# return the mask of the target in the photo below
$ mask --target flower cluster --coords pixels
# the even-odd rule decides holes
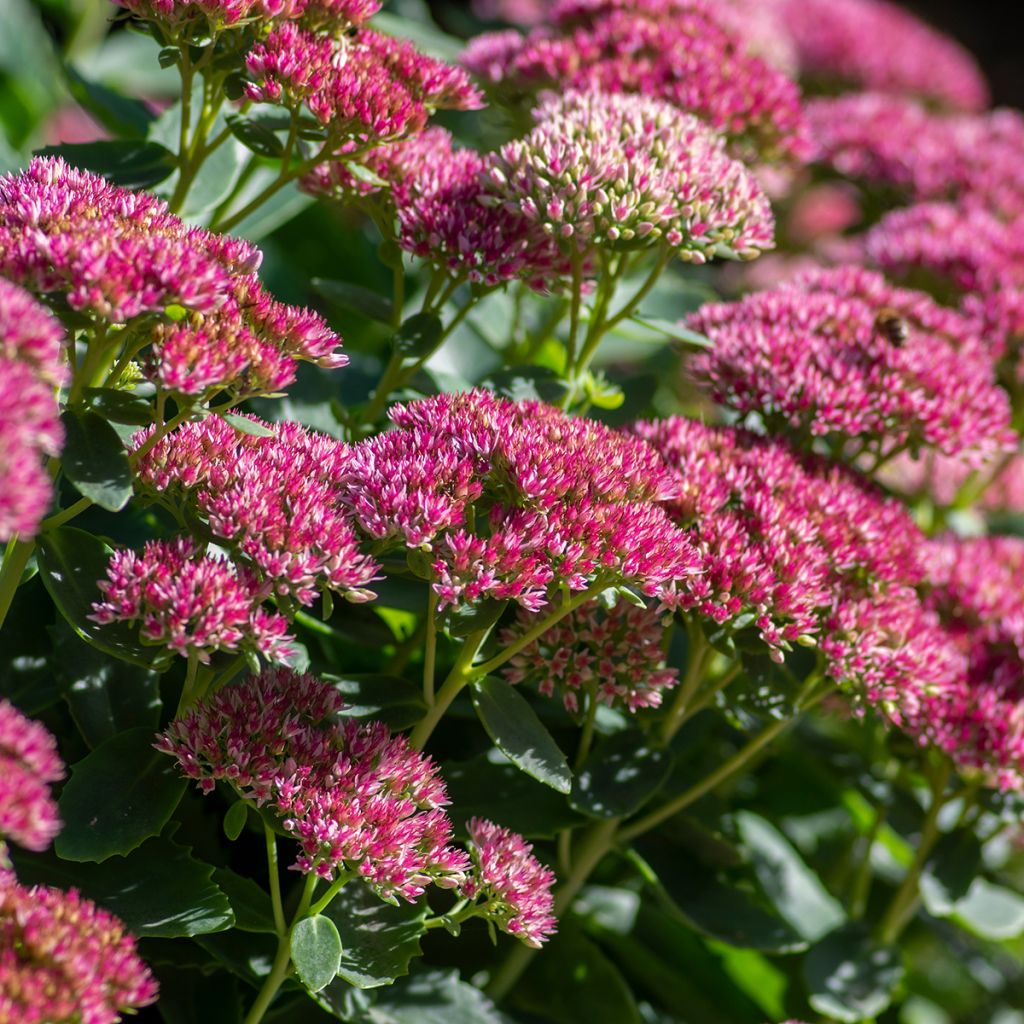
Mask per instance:
[[[484,598],[513,599],[532,612],[545,605],[552,585],[581,591],[601,581],[631,583],[649,595],[697,570],[696,557],[683,533],[674,526],[656,502],[671,495],[678,486],[656,453],[643,442],[583,418],[573,418],[539,402],[514,403],[480,390],[460,395],[445,394],[391,410],[398,428],[354,446],[346,471],[347,499],[362,530],[377,540],[391,539],[430,553],[429,573],[443,606]]]
[[[806,153],[806,138],[797,88],[784,74],[750,52],[743,35],[734,31],[735,18],[720,18],[717,6],[701,0],[646,0],[642,3],[559,4],[555,12],[556,26],[537,28],[525,36],[513,31],[480,35],[469,44],[462,63],[504,97],[517,98],[547,89],[636,93],[666,102],[695,115],[729,137],[755,149],[768,159],[780,156],[801,158]]]
[[[0,700],[0,863],[3,859],[5,837],[30,850],[42,850],[48,847],[60,827],[56,805],[49,793],[49,784],[64,778],[64,766],[58,754],[54,737],[41,725],[27,718],[5,700]]]
[[[71,169],[59,158],[36,158],[23,173],[0,179],[0,273],[28,289],[89,317],[103,335],[111,325],[128,325],[122,336],[133,353],[149,347],[144,364],[148,376],[163,388],[193,396],[228,387],[242,394],[274,392],[294,380],[296,359],[308,360],[327,367],[343,366],[347,359],[335,351],[340,341],[316,313],[280,304],[263,291],[254,272],[263,257],[251,244],[186,225],[154,196],[117,187],[88,172]]]
[[[592,91],[547,98],[534,112],[536,126],[527,136],[504,146],[488,171],[499,201],[541,224],[546,232],[585,253],[592,246],[628,246],[665,244],[682,259],[699,262],[724,253],[751,259],[774,244],[774,223],[768,202],[750,171],[727,155],[722,139],[696,118],[663,101],[649,97]]]
[[[465,897],[480,901],[484,914],[504,931],[530,947],[539,948],[556,929],[551,888],[555,880],[554,873],[538,861],[531,846],[520,836],[487,820],[473,818],[467,824],[472,870],[460,890]]]
[[[25,888],[8,878],[0,878],[0,1024],[116,1024],[121,1015],[156,1001],[158,989],[155,981],[137,953],[134,939],[126,932],[121,921],[78,894],[40,886]]]
[[[502,673],[510,683],[534,682],[543,696],[552,696],[557,689],[567,710],[574,713],[580,709],[580,694],[614,707],[620,705],[631,711],[661,705],[663,691],[677,685],[678,670],[666,666],[662,641],[665,633],[661,617],[654,608],[640,607],[620,598],[610,609],[595,601],[582,605],[513,656]],[[501,632],[500,641],[506,647],[513,645],[536,623],[537,617],[521,610],[515,623]]]
[[[51,480],[43,465],[43,456],[58,454],[63,442],[63,431],[59,420],[55,392],[57,387],[65,382],[67,374],[63,364],[64,334],[58,322],[23,290],[0,278],[0,481],[0,543],[17,534],[32,536],[51,502]]]
[[[320,590],[334,590],[357,602],[373,595],[365,589],[377,577],[378,565],[361,551],[337,481],[343,475],[348,453],[346,445],[292,423],[271,426],[251,417],[250,421],[269,436],[246,434],[213,415],[200,422],[185,424],[163,437],[138,460],[138,484],[153,496],[161,496],[177,509],[186,508],[189,521],[202,523],[212,537],[249,567],[279,595],[289,595],[304,605],[311,604]],[[149,442],[154,428],[147,428],[132,440],[136,450]]]
[[[142,641],[206,663],[215,651],[253,651],[273,660],[285,657],[290,653],[286,619],[262,606],[268,592],[251,571],[205,553],[190,539],[179,538],[171,541],[150,541],[140,553],[124,549],[112,555],[107,570],[107,579],[97,583],[105,599],[94,604],[91,619],[102,625],[119,622],[138,623]]]
[[[923,293],[894,288],[876,273],[851,266],[806,274],[792,283],[728,304],[707,305],[687,319],[689,326],[712,337],[714,348],[693,359],[692,371],[717,400],[744,415],[754,414],[771,429],[794,430],[802,439],[826,438],[835,453],[850,458],[869,451],[879,459],[903,448],[933,447],[948,454],[970,452],[985,455],[1014,445],[1008,397],[994,382],[994,368],[982,342],[972,337],[970,322],[955,312],[941,308]]]
[[[205,26],[213,33],[236,27],[243,27],[254,21],[262,22],[298,20],[311,26],[340,32],[351,26],[362,24],[380,9],[380,0],[112,0],[139,18],[157,23],[173,32],[194,25]]]
[[[469,865],[468,856],[450,845],[452,826],[442,808],[448,802],[445,787],[434,764],[380,722],[360,723],[340,716],[344,704],[330,683],[282,670],[272,670],[216,692],[168,727],[157,747],[176,758],[182,771],[209,793],[218,781],[231,785],[242,798],[272,811],[301,846],[296,868],[331,879],[337,871],[353,872],[386,899],[396,894],[413,902],[431,882],[450,889],[463,884]]]
[[[893,2],[885,0],[778,0],[775,6],[796,46],[801,73],[811,79],[831,86],[837,83],[882,92],[920,96],[959,109],[971,111],[983,109],[988,103],[988,90],[982,70],[964,48]]]

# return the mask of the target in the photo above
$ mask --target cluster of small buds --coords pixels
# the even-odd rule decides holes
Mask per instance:
[[[220,782],[231,785],[242,798],[272,811],[302,848],[295,868],[329,879],[342,870],[362,878],[386,899],[396,895],[415,901],[430,882],[449,889],[463,884],[470,863],[466,854],[450,845],[452,825],[442,809],[448,803],[446,789],[435,765],[380,722],[361,723],[341,716],[344,705],[335,688],[324,680],[283,670],[271,670],[220,690],[195,706],[185,717],[175,720],[162,735],[156,748],[175,757],[184,773],[208,793]]]
[[[463,64],[501,96],[512,99],[535,95],[546,89],[635,93],[661,100],[698,117],[740,145],[758,152],[764,159],[804,157],[808,149],[797,87],[787,76],[752,53],[731,9],[723,18],[717,6],[701,0],[659,0],[653,3],[560,5],[556,11],[556,26],[537,28],[524,36],[512,30],[478,36],[463,54]]]
[[[337,482],[344,474],[349,450],[345,444],[292,423],[272,425],[248,416],[255,428],[270,433],[267,437],[244,433],[217,416],[211,416],[199,422],[185,424],[163,437],[138,460],[138,482],[141,488],[188,510],[186,517],[202,523],[219,544],[229,549],[278,595],[289,595],[305,606],[313,603],[319,591],[330,589],[358,602],[374,596],[367,588],[378,576],[379,565],[360,550],[350,514],[342,502],[342,490]],[[152,427],[137,433],[131,445],[136,450],[147,444],[153,433]]]
[[[157,1001],[158,985],[137,953],[135,942],[120,920],[73,890],[66,892],[42,886],[23,887],[10,876],[0,878],[0,1024],[115,1024],[122,1015]]]
[[[978,111],[988,106],[989,96],[984,73],[967,50],[902,7],[886,0],[774,0],[772,6],[778,11],[795,44],[802,76],[828,86],[842,85],[881,92],[919,96],[959,110]]]
[[[751,172],[727,154],[723,140],[698,119],[661,100],[643,96],[590,91],[549,97],[534,111],[536,127],[523,138],[506,144],[487,170],[495,195],[492,200],[520,213],[575,251],[586,253],[593,248],[664,244],[683,260],[701,263],[719,254],[751,259],[774,245],[774,222],[769,204]]]
[[[510,402],[483,390],[459,395],[445,394],[391,410],[398,429],[355,445],[345,475],[349,504],[361,528],[376,540],[392,539],[432,554],[430,573],[444,606],[483,598],[512,599],[534,612],[546,603],[552,584],[582,591],[599,580],[635,584],[647,595],[696,571],[696,557],[684,535],[655,502],[671,495],[676,485],[660,459],[644,442],[583,418],[575,418],[537,402]],[[482,499],[490,508],[489,514],[472,509]]]
[[[477,109],[481,104],[480,96],[462,70],[421,54],[409,43],[363,28],[350,35],[336,37],[308,30],[293,22],[286,22],[273,29],[245,58],[249,80],[244,88],[248,100],[284,106],[296,114],[305,108],[327,131],[326,151],[333,152],[353,141],[365,148],[420,132],[436,109]]]
[[[4,858],[4,839],[9,839],[30,850],[39,851],[49,846],[60,827],[56,805],[50,794],[49,785],[64,778],[64,766],[58,754],[55,738],[41,725],[24,716],[6,700],[0,700],[0,867]]]
[[[581,606],[516,654],[502,672],[511,684],[534,683],[543,696],[553,696],[557,690],[567,710],[574,713],[580,710],[580,696],[612,706],[622,706],[631,711],[661,705],[664,691],[678,684],[678,672],[665,664],[663,617],[654,609],[619,598],[610,609],[598,600]],[[537,622],[537,617],[521,610],[515,623],[501,632],[500,643],[511,646]]]
[[[462,896],[479,902],[484,916],[506,933],[515,937],[528,947],[539,948],[556,930],[557,922],[553,913],[554,902],[551,890],[555,880],[555,874],[533,855],[533,847],[519,835],[484,819],[474,818],[467,822],[472,868],[460,890]]]
[[[264,24],[276,21],[301,20],[304,24],[337,32],[366,21],[381,8],[380,0],[112,0],[138,18],[155,23],[173,32],[200,26],[215,34],[226,29],[245,27],[251,23]]]
[[[51,502],[53,484],[43,465],[44,456],[57,456],[64,442],[55,390],[66,381],[67,373],[64,362],[64,332],[53,316],[22,289],[0,278],[0,481],[0,542],[7,542],[13,535],[32,536]]]
[[[843,467],[794,452],[785,445],[731,427],[710,427],[693,420],[678,417],[634,426],[676,471],[683,490],[667,507],[676,523],[688,529],[704,570],[683,581],[672,594],[662,595],[665,602],[730,628],[754,627],[777,661],[795,643],[812,641],[838,602],[893,587],[915,585],[921,578],[918,550],[922,535],[901,503],[887,499]]]
[[[264,607],[262,602],[268,595],[268,587],[260,583],[250,570],[205,553],[191,539],[180,538],[170,541],[149,541],[141,553],[125,549],[112,554],[107,570],[107,579],[97,582],[104,599],[95,603],[90,618],[102,626],[122,621],[139,625],[142,643],[159,646],[206,664],[216,651],[242,651],[258,653],[270,660],[280,660],[290,654],[287,620]]]
[[[254,273],[263,256],[251,244],[186,225],[155,197],[111,185],[98,175],[69,168],[60,158],[37,158],[21,173],[0,179],[0,273],[42,296],[61,296],[72,309],[91,318],[101,332],[111,325],[128,325],[123,335],[137,350],[152,345],[142,361],[148,376],[166,388],[189,396],[229,387],[245,395],[275,391],[294,380],[297,358],[328,367],[342,366],[348,360],[335,350],[341,341],[317,314],[278,303],[263,291]]]
[[[993,363],[982,341],[971,336],[971,322],[957,313],[939,307],[924,293],[894,288],[875,272],[849,266],[807,274],[784,286],[751,295],[735,303],[706,305],[687,319],[688,326],[711,337],[715,347],[692,360],[691,371],[718,401],[744,416],[754,415],[771,430],[794,431],[804,444],[825,437],[835,455],[854,458],[869,451],[879,460],[902,448],[933,447],[947,454],[974,453],[981,457],[1016,446],[1007,394],[996,385]]]

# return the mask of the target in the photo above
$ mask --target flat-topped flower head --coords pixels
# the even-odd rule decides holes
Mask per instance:
[[[250,417],[256,428],[271,432],[268,437],[243,433],[217,416],[184,425],[159,440],[138,462],[138,482],[147,494],[171,503],[190,518],[202,523],[211,535],[278,595],[290,595],[302,604],[311,604],[321,590],[332,590],[358,602],[373,596],[366,588],[378,577],[379,565],[361,550],[339,481],[350,451],[346,445],[296,424],[269,424]],[[149,427],[132,439],[135,450],[146,444],[154,429]]]
[[[482,35],[472,41],[463,56],[463,63],[498,95],[514,101],[549,89],[560,93],[571,90],[634,93],[663,101],[700,118],[744,151],[757,153],[764,159],[804,157],[808,148],[797,87],[787,76],[751,52],[745,33],[736,30],[734,18],[702,0],[673,0],[667,3],[568,5],[559,8],[560,25],[538,28],[524,36],[512,31]]]
[[[655,501],[674,493],[675,481],[657,455],[644,442],[584,418],[574,418],[539,402],[511,402],[481,390],[459,395],[442,395],[391,410],[397,429],[355,445],[345,474],[349,504],[361,528],[373,538],[431,552],[430,575],[444,605],[485,598],[512,599],[534,611],[547,601],[550,587],[563,584],[580,591],[603,579],[633,583],[650,595],[668,582],[695,571],[695,557],[682,532],[675,528]]]
[[[118,918],[71,890],[67,892],[42,886],[22,887],[10,877],[0,881],[0,1023],[5,1024],[115,1024],[122,1016],[157,1001],[158,985],[137,952],[135,941]]]
[[[158,25],[175,33],[184,29],[204,29],[213,34],[232,29],[257,28],[278,21],[299,20],[308,27],[327,30],[338,33],[365,22],[381,8],[380,0],[112,0],[138,18]]]
[[[107,579],[97,582],[104,599],[94,604],[91,618],[101,625],[123,622],[139,625],[141,642],[207,663],[214,651],[253,652],[275,661],[290,654],[287,620],[262,605],[270,590],[249,570],[203,552],[191,539],[180,538],[170,541],[148,541],[141,553],[128,549],[116,552],[109,561]]]
[[[64,443],[55,390],[68,379],[64,353],[64,332],[59,322],[24,290],[0,278],[0,481],[0,542],[5,542],[15,535],[32,536],[52,501],[52,481],[44,466],[45,456],[58,454]]]
[[[774,245],[774,223],[769,203],[750,171],[727,154],[723,140],[700,121],[663,101],[643,96],[592,91],[547,98],[534,113],[536,127],[522,139],[506,144],[488,169],[496,199],[535,222],[570,249],[585,253],[597,247],[624,248],[664,245],[682,259],[702,263],[719,254],[751,259]]]
[[[393,736],[382,722],[361,723],[341,716],[345,704],[331,683],[285,670],[270,670],[218,691],[169,725],[156,748],[177,758],[181,770],[208,794],[218,782],[229,784],[241,798],[271,811],[301,846],[296,868],[330,878],[339,870],[354,872],[385,898],[395,895],[414,901],[430,883],[450,888],[462,883],[470,863],[466,855],[451,845],[452,826],[442,809],[448,802],[444,783],[431,759],[414,750],[403,736]]]
[[[29,850],[40,851],[49,846],[60,827],[56,804],[50,794],[49,785],[64,778],[64,766],[57,752],[56,741],[46,728],[23,715],[6,700],[0,700],[0,862],[3,862],[4,840],[8,839]]]
[[[879,274],[851,266],[807,274],[784,286],[751,295],[738,302],[707,305],[686,319],[690,327],[711,337],[714,346],[691,361],[692,372],[715,399],[743,416],[754,415],[772,431],[790,431],[802,444],[825,438],[833,454],[851,459],[869,452],[880,460],[900,449],[934,448],[946,454],[973,453],[981,456],[1013,446],[1008,396],[995,384],[992,360],[965,317],[940,307],[924,293],[891,287]]]
[[[803,456],[781,443],[729,427],[710,427],[693,420],[677,417],[634,426],[678,473],[681,495],[666,504],[672,519],[687,530],[700,556],[703,570],[683,581],[663,600],[717,624],[753,628],[778,660],[794,643],[813,639],[840,600],[873,594],[894,586],[915,585],[921,577],[918,549],[922,536],[901,502],[886,498],[851,472],[816,457]]]
[[[984,74],[970,53],[951,38],[938,31],[901,6],[882,0],[782,0],[775,4],[796,46],[801,72],[811,82],[922,97],[958,110],[977,111],[988,106],[989,96]]]
[[[661,705],[664,691],[679,683],[676,668],[667,667],[662,642],[664,635],[663,617],[652,607],[641,607],[621,598],[610,609],[598,600],[582,605],[525,647],[510,660],[503,673],[510,684],[530,683],[544,696],[559,695],[569,712],[578,712],[582,701],[595,700],[613,707],[621,705],[631,711]],[[522,610],[513,625],[502,631],[500,638],[502,645],[512,645],[539,620]]]
[[[467,823],[472,870],[461,889],[463,895],[480,903],[484,916],[505,932],[517,938],[527,946],[538,949],[556,930],[556,920],[553,913],[554,903],[551,891],[555,881],[555,874],[533,855],[533,847],[519,835],[484,819],[474,818]]]

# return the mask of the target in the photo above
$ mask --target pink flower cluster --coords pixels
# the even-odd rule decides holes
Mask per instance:
[[[138,484],[153,496],[164,500],[191,522],[197,523],[279,595],[288,595],[308,606],[321,590],[332,590],[358,602],[374,595],[365,589],[377,577],[378,563],[360,551],[351,516],[342,503],[342,490],[337,481],[343,476],[349,450],[344,444],[293,423],[270,425],[250,417],[255,426],[271,432],[271,437],[243,433],[215,415],[195,423],[186,423],[160,440],[137,462]],[[135,450],[147,443],[154,429],[149,427],[132,439]]]
[[[338,32],[366,21],[381,8],[380,0],[112,0],[140,18],[158,23],[173,30],[204,23],[215,33],[232,27],[243,27],[252,22],[283,21],[301,19],[304,23]]]
[[[696,118],[663,101],[649,97],[592,91],[549,97],[534,111],[536,126],[527,136],[504,146],[488,171],[496,199],[541,225],[546,232],[585,254],[590,248],[665,244],[682,259],[702,263],[713,256],[731,254],[750,259],[774,245],[774,223],[769,203],[750,171],[727,155],[722,139]]]
[[[472,871],[460,890],[464,896],[481,902],[484,914],[504,931],[532,948],[539,948],[556,929],[551,889],[556,876],[533,855],[533,847],[520,836],[487,820],[473,818],[467,824]]]
[[[642,3],[558,4],[553,27],[538,27],[525,36],[513,30],[479,36],[469,44],[462,62],[501,95],[513,99],[548,89],[636,93],[669,103],[704,120],[731,139],[752,147],[765,157],[802,157],[806,151],[806,138],[797,88],[786,76],[750,52],[742,36],[706,0],[646,0]]]
[[[302,847],[296,868],[331,879],[337,871],[354,873],[387,899],[395,894],[413,902],[431,882],[448,889],[462,885],[470,865],[466,854],[450,845],[452,826],[442,808],[448,802],[444,784],[431,760],[410,747],[405,737],[391,735],[382,722],[361,723],[338,716],[345,706],[330,683],[282,670],[272,670],[216,692],[168,727],[156,748],[177,758],[181,770],[209,793],[219,781],[232,786],[241,798],[271,810]]]
[[[149,541],[141,553],[130,550],[117,551],[110,559],[106,579],[97,583],[105,599],[94,604],[91,618],[102,626],[117,622],[138,623],[142,641],[206,663],[215,651],[251,651],[273,660],[289,656],[287,622],[281,615],[262,606],[269,588],[261,584],[250,570],[205,553],[192,539],[178,538],[171,541]]]
[[[784,444],[729,427],[710,427],[689,419],[677,417],[634,426],[676,471],[681,491],[668,505],[672,518],[688,531],[701,559],[703,571],[683,581],[665,601],[731,629],[754,628],[777,660],[796,642],[813,642],[829,616],[846,602],[919,582],[921,575],[918,552],[922,536],[902,504],[885,498],[848,470],[812,456],[800,456]]]
[[[64,778],[64,766],[58,754],[55,739],[43,726],[24,716],[6,700],[0,700],[0,863],[3,859],[5,837],[28,849],[39,851],[49,846],[60,827],[56,805],[49,792],[49,785]]]
[[[134,939],[126,932],[121,921],[72,890],[67,892],[40,886],[25,888],[8,876],[0,879],[0,1024],[116,1024],[122,1014],[156,1002],[158,991],[156,982],[137,953]]]
[[[461,69],[444,64],[417,51],[408,41],[397,40],[364,27],[343,37],[314,33],[290,21],[278,26],[250,52],[245,62],[249,78],[245,93],[251,101],[283,105],[294,112],[306,109],[327,131],[326,151],[333,152],[352,140],[364,148],[422,131],[431,113],[438,109],[477,109],[481,104],[480,96]]]
[[[791,430],[804,442],[825,437],[833,453],[851,459],[868,452],[881,459],[902,448],[933,447],[947,454],[974,453],[982,457],[1015,446],[1007,396],[995,383],[991,359],[964,316],[938,306],[924,293],[894,288],[874,272],[852,266],[809,273],[788,284],[732,303],[706,305],[686,320],[690,327],[711,337],[715,346],[692,360],[692,371],[718,401],[744,415],[756,415],[770,430]]]
[[[612,608],[606,608],[598,600],[582,605],[515,655],[503,671],[505,678],[512,684],[527,682],[536,684],[541,695],[552,696],[557,689],[567,710],[574,713],[580,709],[580,694],[614,707],[621,705],[631,711],[661,705],[663,691],[677,685],[678,670],[666,666],[662,642],[664,635],[663,617],[654,608],[640,607],[620,598]],[[537,617],[521,610],[515,623],[501,632],[499,640],[506,647],[515,643],[536,623]]]
[[[64,333],[59,323],[23,290],[0,278],[0,482],[0,543],[17,534],[29,536],[33,535],[51,502],[52,492],[51,480],[43,465],[44,456],[57,456],[64,442],[56,398],[56,389],[67,381],[67,370],[64,364]]]
[[[553,585],[580,591],[599,582],[632,584],[650,595],[697,570],[696,556],[683,533],[674,526],[656,502],[673,494],[678,486],[656,453],[645,443],[583,418],[575,418],[537,402],[513,403],[481,390],[459,395],[446,394],[392,409],[392,418],[399,428],[355,445],[345,475],[349,504],[362,530],[377,540],[392,540],[430,553],[430,573],[443,606],[486,598],[513,599],[532,612],[545,605]]]
[[[251,244],[186,225],[154,196],[120,188],[91,173],[72,169],[58,158],[36,158],[21,174],[0,178],[0,273],[40,296],[62,297],[72,309],[91,318],[101,331],[111,324],[127,324],[126,340],[136,351],[152,345],[145,361],[147,375],[161,387],[190,396],[227,388],[241,394],[272,393],[294,380],[297,358],[329,367],[343,366],[347,359],[335,351],[340,341],[317,314],[276,302],[262,289],[254,272],[263,257]]]
[[[975,509],[986,512],[1024,512],[1024,460],[1018,455],[1007,455],[979,466],[964,458],[942,456],[932,452],[915,459],[907,454],[900,456],[885,466],[879,476],[880,482],[889,489],[907,497],[913,505],[925,499],[944,509],[960,507],[968,503]]]
[[[972,111],[984,109],[989,98],[984,75],[970,54],[952,39],[923,22],[901,6],[884,0],[775,0],[770,6],[776,8],[795,44],[803,76],[828,85],[840,84],[884,92],[921,96],[958,109]],[[912,149],[918,142],[904,139]]]

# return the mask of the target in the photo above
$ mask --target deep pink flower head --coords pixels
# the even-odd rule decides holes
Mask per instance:
[[[286,619],[262,606],[270,588],[261,584],[250,570],[202,552],[191,539],[180,538],[170,541],[149,541],[141,553],[121,549],[111,557],[106,578],[97,584],[105,599],[94,604],[91,619],[102,625],[118,622],[139,623],[142,641],[206,663],[215,651],[252,651],[272,660],[286,657],[290,652]]]
[[[802,72],[807,78],[830,85],[839,84],[876,91],[920,96],[957,109],[972,111],[984,109],[990,100],[985,78],[973,57],[960,44],[925,23],[900,5],[882,0],[780,0],[777,6],[795,43]]]
[[[633,427],[657,449],[677,473],[681,493],[666,505],[673,519],[687,530],[702,559],[703,571],[683,580],[664,601],[731,629],[753,628],[778,661],[795,642],[811,642],[839,602],[894,587],[915,585],[921,578],[918,550],[922,535],[900,502],[887,499],[852,472],[816,457],[800,455],[784,444],[729,427],[710,427],[690,419],[676,417]]]
[[[16,534],[32,536],[52,500],[52,482],[43,465],[45,455],[57,455],[64,443],[55,390],[68,379],[64,357],[64,332],[54,317],[22,289],[0,278],[0,542],[5,542]]]
[[[253,23],[301,19],[308,26],[340,32],[353,25],[362,24],[380,9],[380,0],[112,0],[140,18],[176,31],[186,27],[205,28],[214,33],[236,27],[244,28]]]
[[[752,258],[774,245],[774,222],[769,204],[751,172],[727,154],[722,139],[696,118],[662,101],[650,97],[592,91],[547,98],[534,112],[536,127],[522,139],[507,143],[487,170],[498,200],[542,226],[551,236],[584,253],[593,248],[664,244],[684,260],[702,263],[718,254]]]
[[[58,754],[55,738],[41,725],[24,716],[6,700],[0,700],[0,861],[3,861],[3,839],[9,839],[28,849],[39,851],[47,848],[60,828],[56,805],[50,794],[49,785],[64,777],[64,766]]]
[[[474,818],[467,823],[472,870],[461,890],[463,895],[481,903],[486,918],[530,947],[539,948],[556,929],[551,889],[555,881],[555,874],[534,857],[532,846],[519,835],[484,819]]]
[[[344,705],[336,689],[328,682],[283,670],[270,670],[223,689],[197,704],[186,716],[171,723],[156,746],[177,759],[182,770],[208,794],[218,781],[232,786],[241,798],[272,811],[302,847],[295,867],[330,879],[337,870],[353,871],[386,899],[396,894],[414,901],[430,882],[449,888],[462,884],[469,865],[466,855],[450,845],[452,824],[441,809],[448,801],[444,784],[432,760],[411,748],[404,736],[392,736],[382,722],[361,723],[341,716]]]
[[[580,709],[580,696],[614,706],[625,706],[629,711],[661,705],[663,691],[677,685],[678,670],[666,666],[665,653],[661,645],[664,634],[663,617],[653,608],[639,606],[620,598],[610,609],[597,600],[581,606],[514,656],[502,673],[513,684],[528,682],[536,685],[543,696],[553,696],[556,690],[570,713]],[[535,615],[521,610],[514,624],[502,631],[499,640],[505,646],[512,644],[539,621]]]
[[[756,415],[771,430],[789,430],[806,445],[816,438],[827,439],[834,454],[850,459],[869,452],[879,460],[902,448],[933,447],[948,454],[973,452],[981,456],[1014,446],[1008,397],[995,383],[992,361],[964,316],[938,306],[925,293],[895,288],[874,272],[851,266],[804,275],[790,284],[731,303],[708,305],[686,319],[689,326],[711,337],[714,346],[691,361],[692,374],[721,402],[743,415]]]
[[[290,21],[274,29],[245,59],[249,78],[245,95],[255,102],[279,104],[293,111],[307,110],[326,130],[329,150],[336,153],[346,142],[356,141],[364,147],[422,132],[430,115],[437,109],[477,109],[481,104],[480,96],[462,70],[421,54],[409,43],[364,28],[351,35],[336,38],[311,32]]]
[[[806,138],[798,92],[792,80],[751,52],[742,33],[735,31],[735,18],[719,16],[717,7],[702,0],[660,0],[656,3],[559,5],[557,27],[539,27],[526,36],[510,31],[476,37],[465,51],[463,63],[502,97],[515,100],[548,89],[636,93],[667,102],[700,118],[746,149],[753,149],[766,158],[805,156]]]
[[[201,522],[213,537],[278,594],[290,595],[303,604],[311,604],[321,590],[332,590],[358,602],[374,596],[366,587],[378,577],[379,565],[361,551],[338,481],[348,458],[348,446],[293,423],[272,425],[250,418],[258,427],[272,432],[270,437],[243,433],[215,415],[200,422],[185,424],[161,439],[137,464],[138,480],[144,491],[173,503],[190,520]],[[149,439],[154,428],[148,428],[132,439],[136,449]]]
[[[580,591],[601,580],[633,584],[648,594],[695,571],[695,557],[682,532],[675,528],[655,502],[676,492],[677,484],[657,454],[645,443],[587,419],[573,418],[540,402],[510,402],[483,390],[460,395],[446,394],[392,409],[392,417],[399,428],[355,445],[345,478],[350,506],[361,528],[372,537],[431,552],[430,575],[444,605],[490,597],[515,600],[532,611],[544,605],[553,584]]]
[[[115,1024],[122,1015],[157,1001],[158,985],[138,955],[134,939],[125,929],[122,921],[72,890],[68,892],[42,886],[22,887],[11,878],[0,880],[0,1024]]]

